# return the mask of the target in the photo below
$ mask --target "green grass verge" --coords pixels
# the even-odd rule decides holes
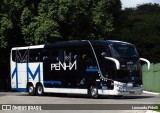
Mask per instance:
[[[158,105],[158,110],[153,110],[159,112],[160,112],[160,105]]]

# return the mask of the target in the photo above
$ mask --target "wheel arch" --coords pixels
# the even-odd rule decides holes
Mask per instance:
[[[36,88],[39,84],[40,85],[43,87],[42,83],[41,82],[37,82],[35,86]]]
[[[87,92],[89,95],[90,91],[89,93],[91,86],[93,86],[93,85],[97,87],[97,84],[95,83],[90,83],[89,85],[88,83]]]
[[[26,87],[27,89],[27,93],[29,89],[30,84],[31,85],[34,87],[33,83],[32,82],[28,82]]]

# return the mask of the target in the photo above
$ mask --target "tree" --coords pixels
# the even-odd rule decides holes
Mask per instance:
[[[68,40],[87,39],[97,39],[104,38],[114,29],[113,26],[113,13],[112,9],[113,9],[118,6],[116,6],[118,0],[107,0],[109,1],[103,0],[42,0],[39,5],[39,9],[40,13],[47,15],[58,23],[59,27],[59,31],[63,40]]]
[[[113,24],[116,23],[114,17],[116,17],[117,13],[121,7],[120,0],[63,0],[43,0],[37,1],[25,0],[21,1],[15,0],[3,0],[1,7],[1,16],[3,17],[1,23],[1,28],[3,28],[0,32],[2,47],[8,47],[26,45],[24,44],[30,45],[39,44],[56,41],[57,40],[67,40],[88,39],[105,39],[114,28]],[[3,25],[7,22],[7,26]],[[5,23],[4,22],[5,19]]]
[[[158,4],[153,4],[149,3],[151,4],[143,4],[136,7],[138,8],[132,9],[126,9],[125,8],[124,13],[127,14],[127,17],[123,26],[121,30],[121,40],[127,41],[131,42],[136,45],[139,50],[139,54],[140,53],[142,57],[148,58],[151,62],[159,62],[160,60],[160,54],[157,52],[160,52],[158,48],[160,47],[159,45],[160,41],[160,5]]]
[[[21,17],[22,31],[22,35],[23,33],[26,44],[31,45],[47,43],[49,40],[53,40],[50,38],[59,38],[60,36],[59,32],[58,31],[58,25],[55,21],[44,15],[30,17],[32,16],[32,14],[29,10],[25,9],[24,10]],[[27,21],[25,20],[29,20],[32,22]]]
[[[23,42],[23,38],[21,34],[20,17],[22,7],[23,9],[22,1],[16,0],[2,0],[0,6],[1,4],[0,15],[0,19],[1,19],[0,23],[1,29],[0,33],[1,47],[3,48],[7,48],[7,47],[9,48],[15,46],[23,45],[24,44]]]
[[[11,21],[7,15],[3,15],[1,18],[0,22],[1,26],[0,33],[0,41],[1,47],[5,48],[5,46],[6,48],[8,44],[7,41],[6,36],[7,38],[10,31],[13,27],[13,25]]]

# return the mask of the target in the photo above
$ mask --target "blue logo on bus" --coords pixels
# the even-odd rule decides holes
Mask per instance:
[[[30,74],[32,78],[33,79],[33,81],[38,73],[38,79],[40,82],[40,64],[39,64],[34,74],[32,72],[29,67],[28,65],[27,68],[27,82],[28,80],[29,82],[28,77]]]
[[[34,80],[37,75],[38,75],[38,81],[40,81],[40,63],[38,66],[35,72],[36,73],[32,73],[31,69],[29,67],[27,63],[27,83],[29,80],[29,74],[33,80]],[[13,72],[12,73],[12,80],[13,78],[16,74],[16,88],[18,88],[18,65],[16,62],[16,66]]]

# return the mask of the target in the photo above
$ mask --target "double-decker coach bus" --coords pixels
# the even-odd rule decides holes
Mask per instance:
[[[134,45],[126,42],[110,40],[83,40],[81,41],[73,41],[59,42],[52,44],[39,45],[35,46],[22,47],[18,47],[12,48],[11,53],[10,61],[11,73],[11,86],[13,90],[22,91],[27,91],[31,95],[42,95],[45,93],[63,93],[84,94],[89,94],[92,98],[96,98],[100,95],[136,95],[142,93],[142,79],[141,60],[147,63],[149,70],[150,62],[146,59],[140,58]]]

